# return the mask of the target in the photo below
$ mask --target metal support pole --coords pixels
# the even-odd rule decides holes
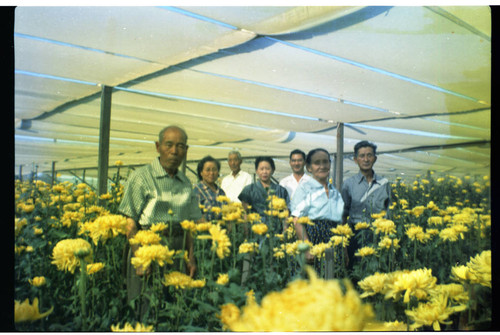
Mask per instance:
[[[23,181],[22,168],[24,166],[20,165],[19,168],[19,180],[22,182]]]
[[[56,172],[55,170],[55,166],[56,162],[54,161],[52,161],[51,179],[51,186],[53,186],[56,179],[55,176],[56,178],[55,174]]]
[[[101,93],[101,103],[100,126],[99,142],[98,165],[98,194],[99,196],[107,193],[109,157],[109,147],[110,127],[111,105],[111,99],[112,87],[103,85]]]
[[[343,179],[343,155],[344,149],[343,151],[344,143],[344,123],[340,122],[339,121],[337,129],[337,150],[335,164],[336,164],[335,171],[335,185],[337,190],[341,191]]]

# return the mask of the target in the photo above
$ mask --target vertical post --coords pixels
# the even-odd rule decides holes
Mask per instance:
[[[57,162],[53,161],[52,161],[51,180],[51,186],[55,185],[54,184],[55,178],[55,172],[56,174],[55,167],[55,163]]]
[[[112,87],[104,85],[101,92],[101,102],[100,125],[99,143],[98,164],[98,196],[107,193],[109,157],[109,147],[110,127],[111,105],[111,99]]]
[[[23,179],[22,172],[22,167],[24,166],[20,165],[19,168],[19,179],[22,183]]]
[[[343,151],[344,141],[344,123],[340,122],[339,121],[337,128],[337,151],[335,163],[336,164],[335,173],[335,178],[336,188],[341,192],[343,177],[343,155],[344,149]]]

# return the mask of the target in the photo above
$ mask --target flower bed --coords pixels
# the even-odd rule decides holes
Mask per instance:
[[[150,302],[144,315],[139,317],[137,300],[127,304],[125,281],[126,219],[116,213],[123,189],[117,182],[109,193],[99,199],[86,184],[61,183],[51,186],[41,181],[16,183],[15,252],[15,320],[17,329],[23,331],[205,331],[240,330],[260,331],[329,330],[357,331],[362,330],[433,330],[488,329],[491,324],[491,225],[488,177],[480,178],[446,176],[437,178],[430,175],[426,178],[419,177],[410,185],[399,179],[392,184],[393,200],[390,216],[375,215],[370,222],[360,223],[353,227],[341,225],[334,229],[334,237],[329,244],[309,245],[296,240],[292,224],[285,233],[270,232],[257,214],[245,214],[241,206],[224,201],[225,206],[211,209],[221,216],[221,220],[207,223],[181,222],[184,232],[194,237],[197,274],[192,278],[172,269],[171,264],[176,261],[184,262],[186,258],[182,251],[169,249],[169,243],[162,231],[172,229],[172,223],[167,219],[138,234],[132,242],[140,245],[132,263],[150,268],[150,274],[144,277],[143,296],[147,296]],[[290,219],[283,200],[270,195],[267,222],[283,223]],[[342,261],[346,246],[354,237],[362,247],[357,250],[355,267],[348,269]],[[333,255],[335,280],[324,280],[327,249]],[[308,249],[314,255],[319,274],[304,265],[303,252]],[[300,218],[305,225],[311,222],[306,218]]]

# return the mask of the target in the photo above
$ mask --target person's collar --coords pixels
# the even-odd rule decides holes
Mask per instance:
[[[165,170],[162,166],[160,162],[160,158],[158,156],[157,158],[153,160],[152,167],[152,174],[153,176],[158,178],[162,177],[177,178],[182,180],[182,175],[179,169],[178,168],[174,176],[170,176]]]
[[[360,183],[364,180],[366,180],[366,177],[364,175],[360,170],[356,176],[357,178],[357,182]],[[377,182],[377,179],[378,177],[374,170],[372,168],[373,176],[372,182]]]

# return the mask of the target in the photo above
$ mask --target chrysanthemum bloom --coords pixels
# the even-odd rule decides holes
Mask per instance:
[[[456,224],[454,223],[451,227],[457,234],[458,237],[459,235],[462,240],[464,239],[464,232],[468,232],[469,231],[468,227],[462,224],[456,223]]]
[[[216,197],[216,201],[218,202],[225,203],[229,203],[232,201],[226,196],[224,196],[220,195]]]
[[[312,255],[319,259],[325,257],[325,253],[326,249],[331,247],[333,245],[330,243],[319,243],[312,246],[309,251],[311,255]]]
[[[195,233],[197,227],[194,221],[190,220],[185,220],[180,223],[180,224],[183,229],[192,233]]]
[[[365,257],[370,256],[376,254],[376,250],[372,247],[366,246],[368,247],[363,247],[357,250],[357,251],[355,254],[355,256],[361,257]]]
[[[358,282],[358,284],[363,291],[360,297],[363,298],[374,295],[378,293],[385,294],[384,290],[386,287],[388,280],[388,276],[384,273],[380,273],[376,272],[374,275],[369,276]]]
[[[492,288],[491,279],[491,250],[487,250],[482,252],[483,253],[476,255],[473,259],[472,256],[470,260],[467,264],[470,270],[471,275],[478,279],[474,280],[471,280],[471,283],[477,283],[483,286]]]
[[[155,328],[151,325],[152,326],[147,326],[141,323],[137,322],[134,328],[129,322],[126,322],[123,328],[120,328],[119,324],[115,325],[111,325],[111,331],[114,332],[153,332]]]
[[[430,237],[430,235],[427,235],[424,231],[422,227],[413,224],[406,230],[406,234],[410,240],[414,241],[417,240],[422,243],[426,243]]]
[[[255,242],[243,242],[239,247],[239,252],[240,254],[251,253],[256,252],[254,251],[258,250],[258,244]]]
[[[333,233],[341,236],[350,237],[354,236],[354,234],[352,230],[349,225],[350,224],[346,224],[342,225],[337,225],[337,227],[336,228],[332,228],[331,231]]]
[[[369,224],[366,222],[359,222],[355,225],[354,229],[357,230],[367,229],[370,228],[370,224]]]
[[[268,200],[269,202],[269,208],[271,208],[274,210],[278,210],[278,211],[287,209],[287,205],[285,199],[280,198],[274,195],[269,198]]]
[[[160,222],[161,223],[156,223],[152,225],[151,226],[149,230],[157,233],[166,230],[168,227],[168,225]]]
[[[38,298],[34,298],[33,304],[29,304],[29,298],[22,302],[15,300],[14,313],[15,323],[29,321],[32,322],[38,320],[47,316],[52,312],[54,308],[53,306],[47,311],[41,314],[40,315],[38,303]]]
[[[258,224],[256,224],[252,225],[252,228],[251,228],[253,232],[259,235],[263,235],[263,234],[267,233],[268,229],[268,227],[266,224],[262,223]]]
[[[308,268],[309,280],[296,280],[292,282],[283,290],[279,292],[271,292],[263,298],[261,304],[253,303],[243,307],[239,316],[234,311],[235,317],[225,321],[226,326],[233,331],[282,331],[357,331],[368,330],[367,325],[374,320],[374,315],[371,305],[363,304],[358,294],[348,281],[343,282],[346,288],[344,293],[339,281],[318,279],[313,269]]]
[[[419,300],[425,299],[429,296],[429,291],[433,290],[436,286],[437,278],[432,275],[432,269],[428,269],[424,268],[406,272],[406,271],[399,274],[389,286],[387,293],[385,295],[386,299],[392,298],[396,300],[401,296],[402,292],[405,292],[403,302],[407,304],[410,300],[410,296],[414,296]]]
[[[27,225],[27,223],[28,223],[26,218],[21,219],[17,218],[15,218],[15,233],[16,235],[21,231],[23,227]]]
[[[416,217],[418,217],[422,215],[425,209],[425,207],[423,206],[418,206],[414,207],[411,211],[411,214]]]
[[[434,211],[439,211],[439,207],[432,201],[430,201],[427,205],[427,207],[426,208],[431,210]]]
[[[467,307],[466,305],[450,306],[448,296],[447,294],[440,294],[432,296],[431,301],[426,303],[419,303],[419,305],[411,310],[406,310],[405,313],[415,322],[410,326],[410,330],[414,330],[423,326],[432,326],[435,331],[441,331],[440,324],[451,324],[453,321],[446,321],[451,314],[465,310]]]
[[[454,242],[458,240],[459,234],[456,230],[451,227],[450,227],[442,230],[441,231],[439,234],[439,236],[443,241],[447,241]]]
[[[201,232],[210,231],[208,230],[212,227],[212,223],[210,222],[203,222],[205,223],[200,223],[196,225],[196,228],[197,232]]]
[[[158,244],[154,245],[147,245],[139,247],[136,251],[134,255],[135,256],[131,258],[131,262],[136,268],[142,265],[143,269],[148,268],[153,261],[158,263],[159,266],[164,266],[166,262],[169,264],[173,264],[173,256],[175,253],[175,251],[170,251],[168,247]]]
[[[371,218],[374,219],[380,219],[385,217],[386,215],[386,211],[382,211],[379,213],[375,213],[371,214]]]
[[[439,216],[432,216],[428,218],[427,223],[430,225],[439,225],[439,226],[443,224],[443,217]]]
[[[189,276],[177,271],[172,272],[164,275],[164,278],[161,283],[165,286],[173,286],[178,289],[195,288],[201,288],[205,286],[206,280],[194,280]]]
[[[273,252],[273,257],[277,258],[278,259],[282,259],[286,256],[285,255],[284,251],[279,249],[280,248],[275,247],[273,250],[274,254]]]
[[[60,221],[62,225],[66,227],[70,227],[75,223],[79,223],[85,216],[85,214],[79,211],[65,211],[62,216]]]
[[[161,236],[154,232],[149,230],[139,230],[134,237],[133,237],[129,239],[129,243],[133,245],[138,244],[142,245],[142,246],[146,245],[150,245],[159,244],[161,241]]]
[[[58,269],[64,271],[68,271],[74,273],[75,269],[80,266],[79,256],[84,258],[86,262],[90,263],[92,259],[92,254],[91,256],[92,249],[90,243],[83,239],[78,238],[76,239],[67,239],[59,241],[56,245],[53,250],[52,257],[53,261],[51,263],[56,265]]]
[[[99,262],[95,263],[87,264],[87,274],[90,275],[94,274],[103,269],[105,265],[105,264],[101,262]]]
[[[205,235],[197,236],[198,239],[212,239],[212,251],[216,251],[218,258],[222,259],[226,257],[230,254],[230,249],[231,243],[229,238],[226,234],[226,229],[221,229],[219,225],[212,225],[209,230],[210,235]]]
[[[222,285],[226,285],[229,281],[229,277],[227,273],[225,274],[219,274],[217,279],[216,282],[217,284]]]
[[[46,278],[43,276],[38,276],[31,279],[29,279],[29,283],[33,286],[38,287],[42,286],[46,284]]]
[[[107,215],[100,216],[93,221],[87,222],[81,226],[80,234],[86,234],[91,238],[96,246],[100,240],[103,244],[109,239],[117,236],[120,234],[125,235],[127,231],[127,221],[125,217],[121,215],[114,215],[111,214]]]
[[[379,243],[378,246],[380,249],[390,249],[392,246],[394,253],[396,249],[400,248],[399,243],[399,239],[396,238],[392,239],[390,237],[386,236],[385,235]]]
[[[451,284],[446,284],[436,285],[435,292],[432,293],[432,295],[441,294],[448,294],[449,298],[458,303],[467,303],[469,300],[469,295],[467,291],[465,289],[463,285],[454,283],[449,283]]]
[[[403,199],[399,199],[399,204],[401,205],[402,209],[406,209],[407,208],[409,204],[407,200]]]
[[[220,314],[217,314],[216,317],[220,319],[222,324],[222,329],[223,331],[228,330],[230,329],[229,324],[231,324],[237,321],[240,316],[240,312],[239,308],[235,305],[231,303],[227,303],[227,304],[221,306],[221,310]]]
[[[210,208],[210,211],[216,215],[218,215],[222,212],[222,208],[217,206],[214,206]]]
[[[346,247],[349,246],[349,242],[350,238],[348,237],[336,235],[335,235],[330,238],[330,242],[334,248],[335,247],[341,245],[342,247]]]
[[[372,224],[372,225],[375,229],[375,233],[378,234],[382,232],[383,233],[387,235],[392,233],[396,233],[396,229],[395,224],[393,221],[381,218],[375,220]]]
[[[297,223],[300,224],[307,224],[313,226],[314,224],[315,223],[308,218],[310,217],[299,217]]]

